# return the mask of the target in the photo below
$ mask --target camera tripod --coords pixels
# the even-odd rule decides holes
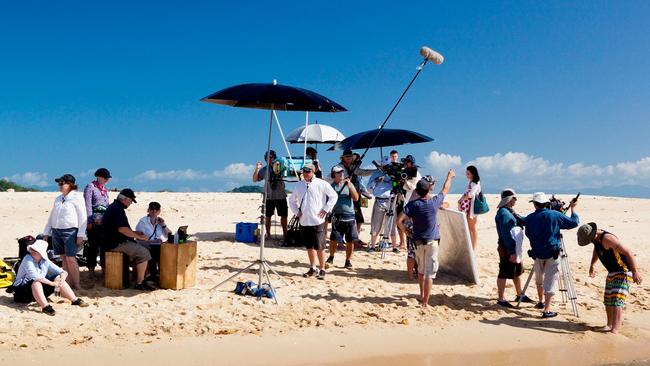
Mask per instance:
[[[562,302],[566,304],[567,300],[571,302],[573,312],[574,316],[579,317],[577,302],[577,294],[574,286],[574,282],[562,234],[560,236],[560,251],[559,255],[560,263],[560,276],[558,279],[559,290],[561,294]],[[518,301],[516,307],[519,307],[522,299],[532,279],[534,272],[534,266],[529,275]]]
[[[381,251],[381,259],[383,260],[386,254],[386,250],[391,247],[391,233],[394,229],[396,220],[395,213],[396,215],[396,208],[398,197],[402,193],[397,192],[393,189],[388,200],[387,208],[384,213],[384,216],[382,220],[382,229],[381,238],[379,242],[379,247]]]

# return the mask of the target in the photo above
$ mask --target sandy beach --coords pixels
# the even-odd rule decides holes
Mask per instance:
[[[601,334],[594,330],[604,324],[603,287],[606,271],[598,266],[596,279],[587,276],[592,247],[577,247],[574,230],[564,234],[577,289],[580,318],[574,318],[568,305],[557,303],[558,318],[542,320],[530,304],[514,311],[496,307],[496,234],[492,212],[478,219],[479,248],[477,254],[482,284],[470,286],[446,273],[434,280],[431,309],[423,313],[417,303],[418,284],[405,278],[405,253],[389,253],[383,262],[378,253],[355,252],[353,259],[355,270],[343,270],[343,258],[339,253],[324,282],[300,276],[307,269],[305,250],[298,248],[281,248],[272,242],[266,252],[270,264],[282,275],[287,285],[274,278],[280,303],[232,294],[234,282],[214,291],[210,288],[259,256],[258,246],[233,242],[236,222],[254,222],[261,197],[256,194],[200,193],[141,193],[137,193],[138,202],[127,211],[132,227],[146,212],[146,203],[155,199],[163,205],[162,215],[171,228],[189,224],[189,232],[198,242],[199,259],[196,287],[180,291],[162,290],[146,293],[130,290],[106,290],[99,279],[92,281],[83,270],[81,295],[92,306],[78,309],[55,297],[56,317],[44,316],[36,306],[15,305],[8,294],[0,292],[3,326],[0,330],[0,360],[9,362],[63,364],[70,353],[78,363],[87,360],[99,365],[123,361],[168,364],[240,364],[385,365],[406,363],[415,365],[444,364],[515,364],[524,357],[528,364],[566,363],[570,358],[573,365],[606,364],[650,359],[650,302],[648,285],[633,286],[621,335]],[[650,200],[583,196],[577,209],[583,223],[593,221],[616,234],[634,251],[643,274],[650,268],[650,255],[645,245],[650,234]],[[0,193],[0,257],[18,255],[16,238],[43,230],[55,193]],[[533,210],[523,198],[516,208],[524,214]],[[239,279],[257,281],[253,273],[240,275]],[[363,241],[369,241],[369,226],[361,233]],[[491,207],[496,207],[497,196],[487,196]],[[447,201],[454,203],[458,197],[450,194]],[[280,237],[281,229],[275,225],[273,231]],[[509,283],[508,298],[515,293]],[[533,262],[527,258],[525,263],[528,270]],[[567,201],[572,195],[559,195]]]

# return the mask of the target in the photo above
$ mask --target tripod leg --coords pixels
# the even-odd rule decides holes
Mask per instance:
[[[525,294],[533,276],[534,272],[534,266],[532,267],[524,287],[522,290],[522,294],[519,297],[519,299],[516,306],[517,308],[521,306],[520,305],[522,300],[522,298]]]
[[[267,268],[264,264],[262,261],[261,266],[265,275],[270,288],[273,294],[273,298],[277,306],[279,304],[277,298],[277,294],[275,289],[273,286],[268,273]]]
[[[277,272],[265,261],[264,260],[263,264],[266,268],[269,272],[270,271],[278,277],[285,285],[285,286],[289,286],[289,285],[286,281],[283,276],[282,276]]]
[[[211,288],[210,291],[218,288],[224,284],[231,280],[235,277],[248,270],[256,264],[258,262],[254,262],[252,263],[246,267],[240,270],[223,281]]]

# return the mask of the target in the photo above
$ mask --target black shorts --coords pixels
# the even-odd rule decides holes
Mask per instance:
[[[300,230],[303,243],[307,249],[312,249],[321,250],[325,248],[325,223],[315,226],[301,226]]]
[[[499,264],[499,268],[498,279],[513,279],[520,276],[523,272],[523,267],[521,263],[513,263],[509,261],[509,256],[500,256]]]
[[[362,212],[360,200],[354,202],[355,218],[355,220],[357,224],[361,224],[365,223],[365,220]]]
[[[30,303],[36,300],[33,297],[31,285],[32,285],[33,281],[29,281],[21,285],[13,288],[14,301],[17,303]],[[46,284],[42,284],[43,290],[46,298],[47,297],[54,293],[54,287]]]
[[[355,220],[344,221],[334,218],[333,222],[332,229],[330,236],[330,240],[334,241],[338,243],[351,243],[358,240],[358,234]]]
[[[276,199],[272,200],[267,200],[266,204],[265,217],[272,217],[275,211],[277,211],[278,216],[283,217],[288,217],[288,208],[286,199]]]

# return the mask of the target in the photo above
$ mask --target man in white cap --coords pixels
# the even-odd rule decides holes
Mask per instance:
[[[556,286],[559,276],[559,256],[562,237],[560,231],[562,229],[573,229],[579,225],[579,218],[575,210],[578,201],[573,201],[570,205],[571,217],[567,216],[561,212],[549,209],[549,200],[544,192],[535,192],[531,201],[534,205],[535,211],[527,216],[525,220],[526,226],[525,233],[530,242],[531,248],[530,255],[535,260],[534,269],[539,301],[537,308],[543,308],[542,318],[549,318],[557,316],[556,312],[551,311],[551,302],[556,290]]]
[[[73,291],[66,281],[68,273],[49,260],[47,256],[47,251],[48,243],[43,240],[37,240],[31,245],[27,246],[28,253],[22,260],[12,288],[14,296],[14,301],[20,303],[29,303],[35,300],[41,308],[43,313],[53,316],[56,312],[48,302],[47,296],[53,293],[59,293],[65,298],[71,301],[72,305],[83,307],[89,306],[80,298],[76,297]]]
[[[308,272],[304,274],[304,277],[318,276],[317,278],[323,280],[325,277],[325,267],[324,249],[326,244],[325,231],[325,218],[332,210],[337,201],[338,196],[330,184],[323,180],[315,177],[315,167],[312,163],[308,163],[303,166],[302,172],[303,174],[303,179],[297,183],[293,192],[289,198],[289,206],[294,214],[299,218],[302,239],[308,253],[310,268]],[[318,271],[315,266],[316,258],[318,258],[319,268]]]
[[[344,179],[344,169],[338,165],[331,168],[332,187],[336,191],[338,198],[332,212],[331,218],[332,226],[329,250],[330,255],[325,264],[333,265],[334,257],[338,243],[346,244],[346,260],[344,266],[347,269],[352,269],[351,258],[355,243],[358,239],[358,234],[355,219],[354,202],[359,199],[359,195],[350,179]]]

